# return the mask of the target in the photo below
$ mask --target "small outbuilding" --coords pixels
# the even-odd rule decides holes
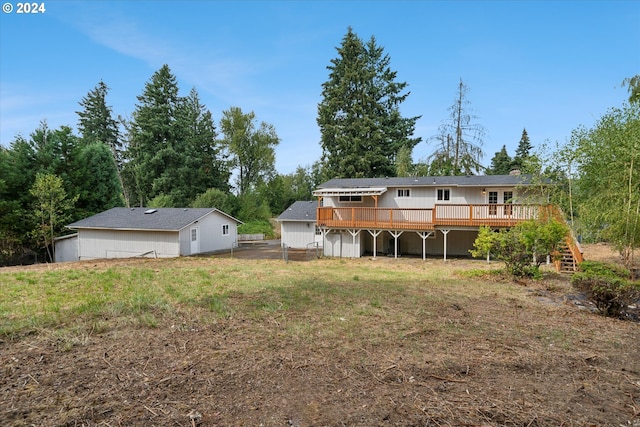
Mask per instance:
[[[280,215],[277,219],[281,227],[281,242],[283,246],[296,249],[307,249],[312,246],[318,246],[322,247],[322,235],[317,227],[316,214],[318,204],[317,201],[296,201]]]
[[[77,232],[77,260],[112,258],[143,257],[170,257],[185,256],[209,252],[229,250],[237,246],[237,226],[242,222],[215,208],[138,208],[114,208],[68,225],[67,228]]]
[[[67,235],[54,238],[54,242],[55,249],[54,256],[54,262],[58,263],[62,262],[77,261],[78,259],[78,234],[76,233]]]

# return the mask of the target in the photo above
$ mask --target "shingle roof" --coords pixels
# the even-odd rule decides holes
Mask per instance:
[[[158,208],[152,213],[144,213],[150,210],[142,207],[134,208],[127,208],[117,207],[92,216],[68,225],[67,227],[71,229],[82,229],[86,228],[103,229],[140,230],[151,230],[178,231],[213,212],[217,212],[239,223],[239,221],[223,212],[213,208]]]
[[[340,188],[385,187],[439,186],[506,186],[531,185],[531,175],[486,175],[484,176],[443,176],[421,177],[402,177],[380,178],[338,178],[332,179],[318,186],[318,188]]]
[[[316,221],[316,209],[318,205],[318,201],[296,201],[277,218],[278,221]]]

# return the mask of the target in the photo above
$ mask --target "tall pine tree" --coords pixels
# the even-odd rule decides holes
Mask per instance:
[[[121,174],[122,164],[122,144],[118,127],[118,123],[112,116],[112,108],[106,104],[106,99],[109,89],[104,82],[100,81],[79,103],[83,109],[77,112],[79,117],[78,128],[81,135],[82,146],[81,151],[78,155],[78,166],[79,170],[77,182],[80,187],[79,192],[80,197],[77,206],[85,217],[121,204],[128,201]],[[106,151],[98,145],[103,145]]]
[[[133,114],[133,120],[127,123],[129,130],[129,141],[124,175],[131,188],[135,190],[135,202],[142,206],[154,199],[161,200],[164,206],[168,203],[176,207],[189,206],[198,195],[210,188],[217,188],[227,192],[230,173],[223,145],[217,138],[216,128],[211,114],[200,101],[197,91],[193,88],[187,97],[180,97],[175,77],[171,72],[168,66],[164,65],[152,77],[146,85],[142,95],[138,96],[139,103]]]
[[[176,136],[175,117],[180,101],[176,79],[166,64],[153,74],[150,81],[146,83],[143,93],[137,97],[139,103],[134,110],[133,119],[130,125],[130,141],[127,153],[128,161],[125,168],[124,175],[133,191],[133,195],[140,206],[144,206],[146,202],[161,193],[158,188],[154,187],[154,182],[168,169],[176,168],[179,159],[174,149],[178,143]]]
[[[177,206],[186,206],[195,200],[197,196],[212,188],[229,191],[229,184],[230,170],[222,142],[217,139],[216,127],[212,115],[201,102],[197,91],[194,87],[188,96],[181,99],[176,116],[176,134],[181,142],[175,149],[181,160],[176,170],[167,172],[161,176],[164,186],[158,188],[162,193],[171,195]]]
[[[505,145],[503,145],[502,149],[495,153],[494,157],[492,158],[490,167],[486,171],[486,175],[505,175],[510,173],[512,164],[512,159],[508,153]]]
[[[366,45],[350,28],[342,40],[341,46],[337,48],[338,57],[331,60],[329,78],[322,86],[322,100],[318,106],[317,122],[321,132],[321,143],[323,151],[324,175],[330,177],[359,177],[394,176],[396,156],[402,146],[413,148],[421,139],[412,137],[418,117],[406,118],[401,116],[399,108],[410,92],[403,93],[408,84],[404,82],[395,82],[397,73],[389,68],[390,59],[372,37]]]
[[[109,89],[107,85],[101,80],[79,103],[83,109],[77,112],[79,117],[78,128],[83,140],[87,144],[98,142],[106,144],[112,151],[116,158],[122,147],[117,122],[112,116],[112,112],[111,107],[107,105],[106,99]]]
[[[526,129],[523,129],[522,135],[516,150],[515,156],[512,163],[512,170],[521,170],[525,167],[528,160],[531,156],[531,149],[533,148],[528,135]]]

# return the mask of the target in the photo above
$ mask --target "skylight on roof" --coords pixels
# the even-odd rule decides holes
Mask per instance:
[[[145,211],[145,214],[152,214],[158,211],[156,210],[158,209],[149,209]]]

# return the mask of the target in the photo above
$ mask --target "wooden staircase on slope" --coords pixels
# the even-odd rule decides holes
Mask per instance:
[[[565,239],[559,247],[559,254],[558,258],[555,262],[556,270],[561,273],[573,273],[577,271],[580,263],[584,261],[582,248],[570,229],[565,237]],[[552,206],[551,211],[551,215],[557,220],[568,226],[566,218],[560,209],[556,206]]]
[[[582,252],[577,241],[569,234],[564,242],[560,245],[559,252],[559,258],[556,262],[556,270],[561,273],[572,273],[578,271],[578,264],[583,261]]]

